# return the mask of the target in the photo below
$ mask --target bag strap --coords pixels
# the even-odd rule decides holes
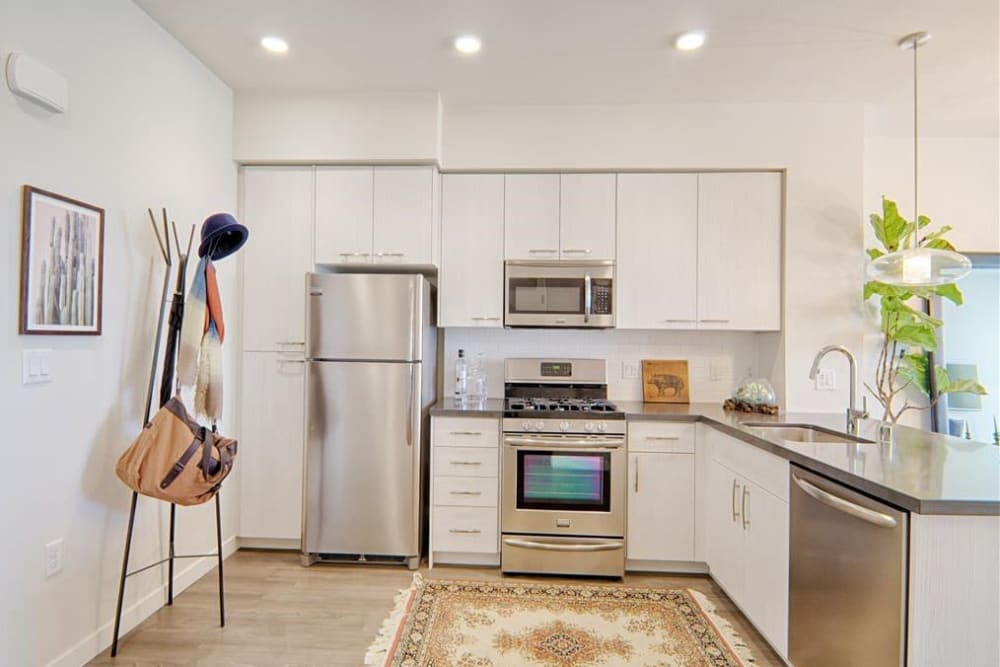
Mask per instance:
[[[179,476],[187,464],[194,455],[200,445],[207,442],[205,427],[200,427],[195,439],[175,463],[167,474],[160,483],[160,488],[165,489]]]

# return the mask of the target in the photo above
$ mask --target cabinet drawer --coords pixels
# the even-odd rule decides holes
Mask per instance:
[[[472,447],[499,447],[499,420],[492,418],[456,418],[438,417],[433,420],[433,445]]]
[[[497,508],[453,507],[434,507],[432,511],[433,532],[431,538],[431,547],[433,551],[476,552],[496,553],[499,549]]]
[[[477,477],[436,476],[433,481],[434,492],[432,503],[436,506],[458,506],[497,507],[499,498],[497,478]]]
[[[650,452],[695,453],[695,423],[650,421],[648,422],[628,422],[628,449],[632,452]]]
[[[479,477],[485,477],[498,478],[498,464],[499,450],[481,447],[434,447],[432,454],[432,467],[434,476]]]
[[[789,465],[787,460],[732,437],[713,430],[711,434],[712,440],[712,455],[713,459],[786,502],[789,500]]]

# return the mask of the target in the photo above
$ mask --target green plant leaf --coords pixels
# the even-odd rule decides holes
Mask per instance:
[[[873,230],[873,232],[877,240],[885,247],[887,246],[885,235],[885,224],[883,218],[876,214],[870,214],[870,224]]]
[[[958,379],[960,380],[950,381],[945,390],[939,390],[939,393],[970,393],[980,395],[986,395],[989,393],[983,385],[971,379]]]
[[[899,342],[906,345],[917,346],[927,351],[934,351],[937,347],[937,342],[933,327],[921,324],[906,324],[899,327],[893,332],[892,337]]]
[[[939,239],[934,239],[924,244],[922,247],[955,251],[956,249],[950,242],[941,238],[937,238]]]
[[[907,382],[916,387],[925,395],[929,395],[927,368],[928,367],[927,358],[924,354],[908,354],[901,358],[897,373],[897,377],[905,383]]]
[[[870,248],[866,250],[866,251],[870,259],[874,260],[885,255],[886,253],[876,248]]]
[[[910,224],[899,214],[897,204],[883,196],[883,242],[887,250],[894,252],[899,249],[901,240],[905,237],[905,232]]]
[[[942,227],[942,228],[923,237],[924,242],[930,241],[941,237],[953,229],[951,225],[946,225]]]
[[[922,229],[926,227],[931,224],[931,219],[924,215],[918,215],[918,229]]]
[[[942,321],[931,316],[921,310],[914,308],[907,303],[903,302],[900,306],[900,309],[912,316],[915,321],[918,321],[928,325],[936,329],[942,326],[943,322]]]
[[[956,284],[950,284],[942,285],[934,288],[934,293],[949,300],[957,306],[961,306],[964,300],[962,293]]]

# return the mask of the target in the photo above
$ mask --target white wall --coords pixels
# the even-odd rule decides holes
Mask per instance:
[[[862,187],[864,114],[861,105],[614,105],[552,107],[444,105],[443,114],[442,165],[445,169],[564,168],[604,168],[637,167],[691,169],[726,168],[787,168],[785,315],[783,336],[761,336],[760,360],[791,411],[841,411],[847,403],[847,363],[832,359],[827,363],[838,373],[838,391],[816,392],[807,376],[814,353],[825,344],[840,343],[860,352],[863,328],[861,294],[863,275],[862,232]]]
[[[236,98],[234,120],[234,158],[242,163],[321,162],[435,161],[438,157],[439,96],[435,93],[287,94],[240,92]]]
[[[115,460],[140,429],[162,269],[144,209],[165,206],[183,230],[215,211],[236,209],[236,173],[232,160],[232,98],[230,90],[129,0],[17,0],[0,3],[0,57],[14,49],[32,55],[69,78],[71,110],[63,116],[52,115],[16,97],[0,85],[0,234],[0,402],[5,423],[4,482],[0,487],[0,663],[5,665],[82,664],[109,642],[130,491],[113,475]],[[103,335],[99,337],[18,336],[17,331],[21,185],[31,184],[105,207],[106,214]],[[135,566],[151,562],[165,553],[165,502],[142,500],[132,556]],[[211,505],[179,511],[179,553],[206,552],[215,546]],[[163,601],[164,572],[155,569],[129,580],[125,631],[136,619],[136,612],[149,613]],[[22,349],[51,348],[53,383],[26,387],[20,383]],[[65,570],[49,579],[44,578],[43,545],[60,537],[65,540]],[[232,262],[219,264],[222,295],[235,294]],[[234,535],[238,508],[223,496],[225,535]],[[182,560],[178,569],[192,575],[199,564]],[[237,344],[229,346],[225,364],[229,370]],[[215,615],[191,621],[213,627]],[[224,408],[233,415],[232,390]]]

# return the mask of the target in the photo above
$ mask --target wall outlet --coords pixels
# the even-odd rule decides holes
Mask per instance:
[[[45,574],[46,578],[52,577],[58,573],[63,569],[64,559],[64,542],[61,537],[45,545]]]
[[[836,372],[831,369],[821,369],[817,373],[815,380],[815,389],[822,391],[832,391],[836,389]]]
[[[634,361],[623,361],[621,365],[621,379],[638,379],[639,375],[639,363]]]

